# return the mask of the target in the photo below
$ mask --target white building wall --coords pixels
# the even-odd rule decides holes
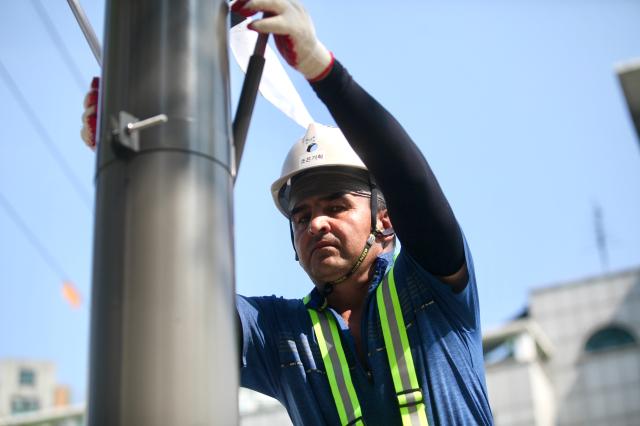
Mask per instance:
[[[556,349],[546,365],[555,393],[557,412],[556,424],[562,426],[591,424],[614,425],[640,425],[640,345],[595,353],[585,353],[585,345],[589,337],[597,330],[611,324],[623,326],[638,338],[640,334],[640,270],[627,272],[540,290],[533,292],[530,305],[530,315],[541,327]]]
[[[40,408],[47,408],[53,406],[53,401],[56,382],[56,373],[55,364],[51,362],[43,361],[5,359],[0,361],[0,417],[11,414],[12,408],[12,401],[16,398],[31,398],[37,400]],[[34,381],[33,385],[28,385],[20,384],[20,372],[23,368],[33,371],[34,375]]]
[[[487,367],[486,376],[489,399],[493,412],[496,426],[522,426],[535,424],[535,415],[532,401],[530,377],[528,364],[514,362],[508,362]]]
[[[551,426],[555,425],[556,414],[555,393],[547,372],[541,363],[532,363],[530,368],[531,386],[531,391],[533,400],[534,410],[536,418],[534,424],[537,426]]]
[[[292,424],[286,411],[282,405],[277,400],[245,388],[240,388],[239,397],[240,426],[291,426]]]
[[[486,367],[487,385],[490,403],[494,416],[495,426],[552,426],[554,419],[553,391],[545,371],[538,362],[519,362],[515,360],[512,360]]]

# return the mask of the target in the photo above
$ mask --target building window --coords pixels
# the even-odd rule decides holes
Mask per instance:
[[[488,346],[484,347],[484,360],[487,365],[494,365],[509,360],[513,360],[515,356],[515,338],[513,336],[494,343]]]
[[[17,396],[12,398],[11,403],[11,410],[12,414],[23,413],[31,411],[36,411],[40,409],[39,399],[36,398]]]
[[[36,379],[36,375],[34,370],[33,369],[25,368],[21,368],[19,372],[19,384],[25,386],[35,386]]]
[[[636,340],[630,332],[619,326],[608,326],[597,331],[590,336],[585,345],[585,352],[598,352],[618,348],[625,347],[636,344]]]

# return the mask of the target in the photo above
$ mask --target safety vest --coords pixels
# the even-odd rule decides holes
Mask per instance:
[[[392,267],[376,290],[377,303],[387,356],[400,411],[403,426],[428,426],[425,403],[417,377],[404,321],[397,293]],[[326,308],[326,304],[318,310],[308,307],[310,294],[303,299],[308,311],[318,343],[335,404],[342,425],[364,425],[361,408],[341,341],[339,328],[336,319]]]

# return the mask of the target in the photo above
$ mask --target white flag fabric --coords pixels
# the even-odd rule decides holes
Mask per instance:
[[[267,44],[265,52],[265,63],[259,89],[262,96],[298,124],[305,129],[314,121],[303,102],[275,52]],[[251,17],[231,28],[230,35],[230,45],[233,56],[243,72],[246,72],[250,57],[253,53],[257,38],[257,32],[248,29],[247,25],[251,22]]]

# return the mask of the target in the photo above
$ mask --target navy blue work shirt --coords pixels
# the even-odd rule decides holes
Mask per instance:
[[[455,294],[451,288],[426,271],[401,249],[395,261],[394,276],[404,316],[416,371],[427,405],[429,425],[490,425],[492,420],[485,383],[477,291],[472,259],[465,241],[465,252],[469,274],[469,283],[462,292]],[[237,304],[243,335],[241,385],[275,398],[283,404],[295,425],[340,425],[339,419],[317,341],[308,312],[301,299],[286,299],[278,297],[249,297],[237,296]],[[376,290],[392,261],[391,253],[376,259],[374,276],[369,289],[361,326],[363,350],[367,355],[367,366],[358,360],[353,339],[344,320],[331,309],[341,329],[341,338],[366,425],[401,425],[400,414],[388,363],[376,301]],[[320,306],[324,297],[314,289],[311,294],[311,303]]]

